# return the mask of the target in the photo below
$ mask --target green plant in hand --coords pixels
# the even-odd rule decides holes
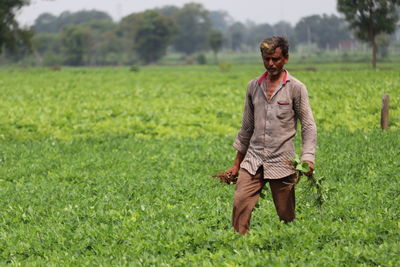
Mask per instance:
[[[297,171],[302,175],[310,171],[310,167],[308,163],[308,162],[301,161],[298,155],[297,154],[293,160],[294,166],[296,170]]]
[[[302,161],[301,160],[297,154],[293,160],[293,165],[296,171],[296,176],[297,174],[296,180],[299,181],[300,177],[304,175],[308,177],[308,190],[307,190],[313,198],[315,202],[318,206],[321,206],[326,199],[326,194],[322,184],[324,177],[317,177],[312,173],[308,175],[306,174],[310,172],[310,170],[311,170],[308,162]]]

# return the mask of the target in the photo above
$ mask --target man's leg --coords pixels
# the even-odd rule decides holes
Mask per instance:
[[[273,199],[277,213],[280,219],[285,222],[292,222],[295,218],[295,183],[296,185],[295,175],[291,175],[281,179],[269,179],[268,181],[270,185],[271,190]]]
[[[260,167],[256,174],[252,175],[244,169],[240,169],[234,197],[232,217],[232,224],[235,230],[241,234],[247,234],[250,224],[250,220],[253,209],[256,204],[266,180],[263,179],[263,174],[262,167]]]

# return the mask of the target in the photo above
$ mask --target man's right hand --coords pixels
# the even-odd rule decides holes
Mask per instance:
[[[237,176],[239,171],[239,167],[235,165],[233,165],[233,166],[226,171],[226,172],[229,176],[233,177]]]
[[[237,176],[240,168],[240,165],[243,160],[245,156],[245,155],[238,151],[237,152],[233,165],[232,166],[232,167],[227,170],[226,173],[232,177],[233,177]]]

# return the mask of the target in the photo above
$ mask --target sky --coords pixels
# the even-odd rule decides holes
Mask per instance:
[[[208,10],[223,10],[228,12],[234,20],[244,22],[250,20],[256,23],[266,23],[273,24],[283,20],[289,22],[294,25],[303,17],[316,14],[333,14],[338,15],[336,8],[336,4],[337,0],[238,0],[234,1],[224,0],[135,0],[30,0],[31,4],[22,8],[19,12],[17,18],[21,25],[26,26],[32,25],[37,17],[42,13],[46,12],[58,15],[64,11],[95,10],[107,12],[116,21],[129,14],[167,5],[173,5],[181,7],[186,3],[193,2],[201,3]]]

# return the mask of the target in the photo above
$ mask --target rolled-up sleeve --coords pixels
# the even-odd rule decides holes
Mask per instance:
[[[238,133],[234,142],[233,145],[234,148],[243,154],[246,154],[247,150],[249,146],[250,140],[254,130],[254,109],[253,105],[251,92],[252,88],[252,83],[251,81],[248,85],[246,93],[244,108],[241,128]]]
[[[297,92],[295,100],[295,110],[298,117],[301,123],[302,146],[301,155],[301,161],[308,161],[315,162],[315,154],[317,138],[317,133],[315,121],[312,112],[309,102],[308,92],[307,91],[306,86],[302,85],[297,87]]]

